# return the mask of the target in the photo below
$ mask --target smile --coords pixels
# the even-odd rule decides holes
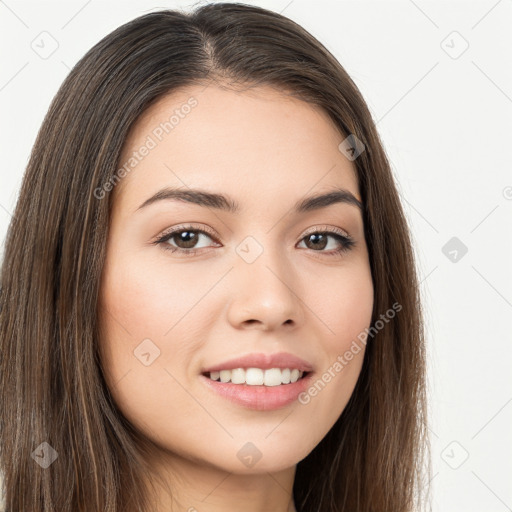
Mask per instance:
[[[283,369],[273,368],[264,370],[259,368],[237,368],[232,370],[213,371],[201,374],[200,379],[211,392],[243,408],[259,411],[271,411],[295,404],[302,407],[297,397],[310,386],[314,374],[296,369]],[[221,379],[226,379],[224,383]]]
[[[252,386],[266,386],[270,387],[294,383],[303,377],[305,372],[300,370],[287,368],[283,369],[279,368],[264,369],[256,368],[237,368],[230,370],[224,370],[208,372],[206,375],[213,381],[219,381],[223,383],[242,384],[246,384]]]

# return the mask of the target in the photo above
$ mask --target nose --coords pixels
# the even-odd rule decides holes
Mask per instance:
[[[228,303],[228,320],[236,329],[245,328],[258,329],[266,331],[274,330],[286,325],[288,329],[296,328],[303,320],[303,302],[301,298],[301,281],[292,268],[277,251],[265,250],[254,262],[248,263],[238,256],[235,262],[235,267],[231,273],[231,282],[229,288],[231,295],[231,299]]]

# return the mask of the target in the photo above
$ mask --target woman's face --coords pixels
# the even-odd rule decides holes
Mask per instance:
[[[342,413],[358,379],[364,355],[362,348],[341,366],[340,360],[372,319],[373,287],[360,207],[349,200],[307,202],[310,197],[340,190],[361,201],[353,163],[337,147],[344,140],[323,110],[265,87],[246,92],[227,91],[212,85],[189,87],[159,100],[138,120],[126,143],[119,168],[124,167],[125,175],[115,187],[99,309],[102,331],[101,350],[107,383],[118,406],[127,419],[166,453],[234,473],[275,471],[294,466],[320,442]]]

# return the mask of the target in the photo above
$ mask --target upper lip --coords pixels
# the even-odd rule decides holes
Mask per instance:
[[[258,368],[262,369],[281,368],[297,369],[300,371],[309,372],[313,370],[312,364],[290,353],[281,352],[273,354],[255,353],[239,357],[213,365],[203,369],[202,373],[205,373],[224,370],[230,370],[238,368]]]

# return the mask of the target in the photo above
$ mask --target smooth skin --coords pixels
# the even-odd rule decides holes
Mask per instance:
[[[334,425],[349,400],[361,370],[364,348],[306,404],[296,402],[275,411],[258,411],[237,405],[211,391],[199,377],[203,368],[246,354],[289,352],[312,363],[315,382],[371,323],[373,286],[361,210],[345,202],[302,213],[292,211],[296,201],[341,187],[361,201],[354,165],[337,147],[344,138],[323,110],[265,86],[237,93],[211,84],[191,86],[161,98],[138,119],[125,144],[120,167],[151,138],[157,143],[115,187],[100,298],[101,358],[110,392],[123,415],[158,447],[151,459],[152,466],[168,483],[172,494],[160,487],[154,510],[201,512],[295,512],[292,493],[296,464],[308,455]],[[202,190],[226,195],[241,204],[239,213],[233,213],[184,201],[160,200],[139,208],[149,198],[165,187]],[[157,139],[155,130],[193,97],[198,102],[193,109],[185,108],[172,130]],[[263,252],[250,264],[236,250],[248,236],[257,241]],[[355,244],[348,250],[335,254],[344,245],[330,234],[321,244],[310,233],[337,230],[349,235]],[[236,455],[249,441],[261,452],[261,459],[251,467],[246,467]],[[174,227],[193,233],[186,243],[178,234],[159,244],[154,241]],[[198,250],[195,254],[171,252],[164,247]],[[136,354],[144,339],[145,352],[146,366]],[[197,233],[192,229],[209,229],[214,236]]]

